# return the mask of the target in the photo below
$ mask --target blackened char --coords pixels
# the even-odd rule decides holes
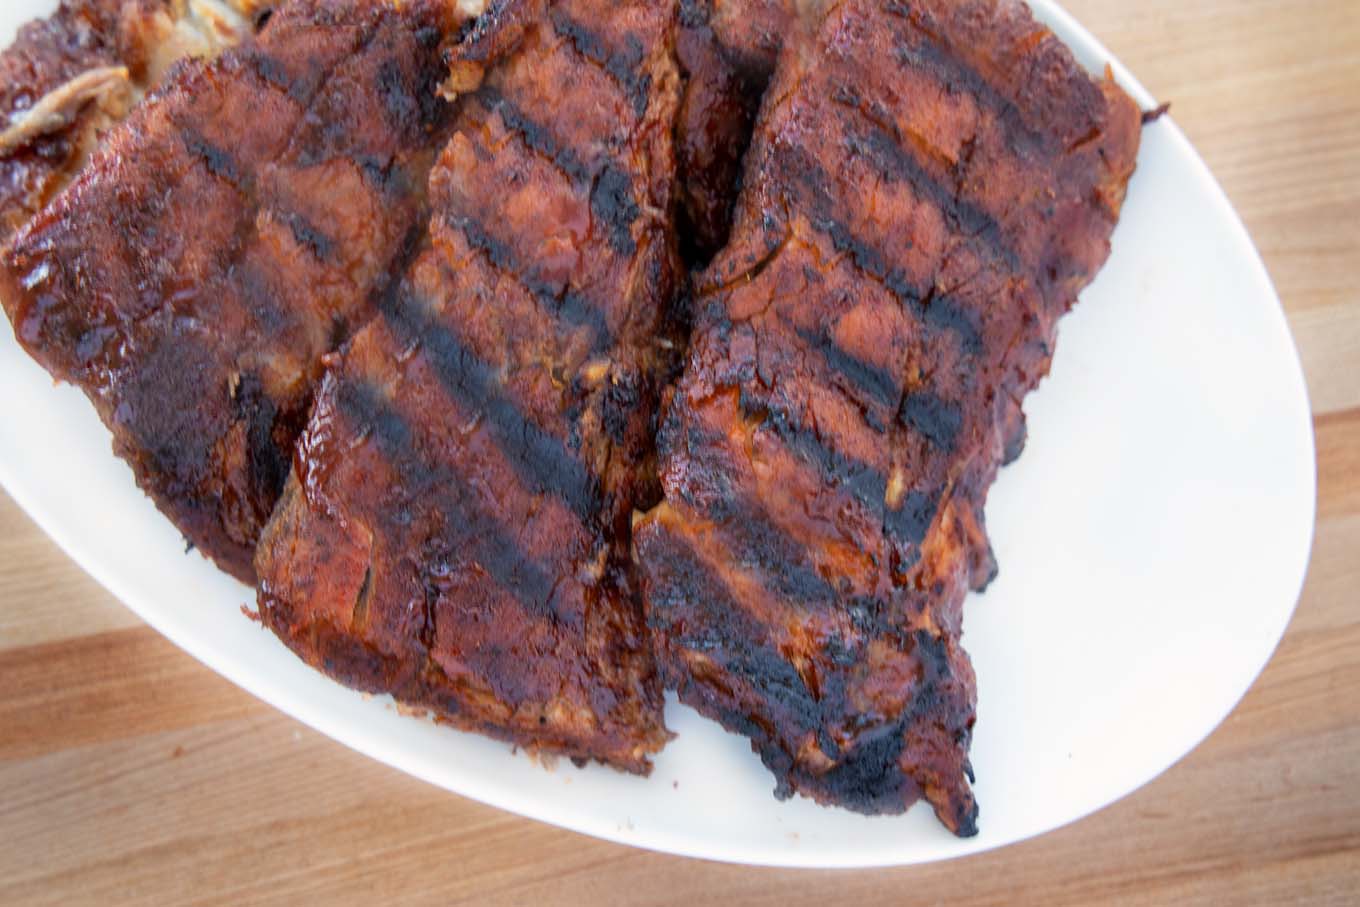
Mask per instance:
[[[375,301],[423,208],[426,181],[445,111],[435,92],[444,74],[441,44],[452,27],[442,0],[420,0],[397,8],[383,0],[295,0],[271,17],[260,37],[211,61],[186,61],[109,137],[73,183],[14,237],[0,260],[0,295],[21,344],[56,377],[82,387],[113,434],[115,451],[132,465],[138,483],[193,544],[229,573],[249,583],[256,540],[278,497],[326,355],[371,317]]]
[[[731,241],[698,281],[694,335],[686,370],[664,414],[659,440],[665,501],[638,521],[634,539],[662,675],[687,703],[749,737],[785,795],[796,792],[864,813],[896,813],[924,797],[947,828],[962,836],[977,831],[968,750],[974,719],[974,674],[960,643],[962,599],[996,572],[981,520],[986,491],[1002,459],[1015,455],[1024,430],[1018,403],[1046,372],[1057,322],[1103,262],[1135,159],[1139,130],[1138,109],[1112,82],[1092,79],[1019,0],[839,0],[787,43],[755,129]]]
[[[263,538],[258,559],[260,616],[302,658],[347,684],[430,709],[442,720],[540,751],[597,760],[642,773],[665,741],[661,689],[630,568],[630,514],[656,500],[653,442],[661,379],[672,370],[669,313],[679,271],[670,219],[675,177],[672,128],[678,98],[673,3],[564,0],[550,5],[531,1],[502,10],[513,38],[484,31],[450,62],[461,97],[452,136],[431,176],[429,231],[399,283],[384,297],[379,315],[337,358],[322,387],[281,505]],[[498,61],[483,56],[484,45],[509,54]]]

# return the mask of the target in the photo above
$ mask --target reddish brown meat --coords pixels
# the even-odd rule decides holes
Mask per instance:
[[[830,4],[821,25],[786,49],[756,130],[732,242],[700,281],[695,335],[685,374],[667,408],[660,440],[666,501],[640,520],[635,535],[648,615],[665,681],[688,703],[745,735],[778,778],[778,790],[869,813],[898,813],[923,796],[948,828],[964,836],[977,828],[967,752],[974,718],[974,679],[960,642],[962,598],[994,572],[981,521],[986,489],[1018,430],[1018,401],[1046,371],[1056,321],[1103,262],[1137,149],[1139,111],[1112,83],[1093,81],[1018,0],[843,0]]]
[[[38,212],[84,166],[102,134],[126,115],[145,89],[158,80],[171,61],[185,55],[210,55],[247,37],[261,5],[257,0],[215,0],[203,6],[211,19],[192,11],[183,0],[64,0],[51,17],[24,25],[14,44],[0,55],[0,242],[5,239]]]
[[[84,388],[112,433],[115,451],[132,465],[139,483],[193,544],[234,575],[249,582],[255,543],[284,483],[294,441],[306,418],[322,357],[371,316],[373,299],[419,218],[442,110],[434,91],[444,72],[439,44],[450,24],[437,0],[405,4],[399,13],[383,0],[296,0],[272,18],[259,40],[208,63],[186,62],[107,141],[75,183],[13,239],[0,267],[0,295],[22,345],[55,376]]]
[[[641,773],[665,740],[661,692],[629,567],[630,513],[657,500],[651,448],[659,384],[669,367],[667,314],[677,273],[670,213],[675,166],[671,137],[679,86],[673,55],[675,5],[654,0],[563,0],[505,6],[519,42],[511,57],[485,71],[482,43],[504,48],[503,35],[475,35],[452,62],[453,86],[464,91],[454,133],[431,178],[432,219],[428,239],[376,318],[336,360],[322,387],[282,503],[259,548],[260,614],[269,626],[308,662],[353,686],[431,708],[442,720],[539,750],[598,760]]]
[[[119,67],[117,4],[111,0],[68,0],[49,19],[36,21],[22,27],[14,44],[0,56],[0,108],[6,127],[52,90],[89,71]],[[109,89],[79,104],[64,127],[52,122],[41,135],[0,143],[0,239],[6,238],[40,210],[88,155],[98,130],[125,112],[132,99],[114,77],[97,87]]]
[[[677,127],[677,156],[680,164],[681,196],[678,229],[686,258],[704,264],[727,242],[738,187],[742,158],[748,146],[757,110],[774,68],[776,56],[784,35],[793,27],[796,14],[795,0],[682,0],[678,55],[685,84]]]

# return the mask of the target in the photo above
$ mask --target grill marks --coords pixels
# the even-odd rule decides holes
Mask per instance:
[[[592,174],[573,149],[564,146],[547,128],[528,116],[496,87],[492,85],[482,89],[475,97],[489,110],[498,114],[509,129],[516,133],[526,147],[546,157],[569,179],[578,184],[587,184]]]
[[[951,90],[968,94],[999,117],[1012,141],[1024,147],[1053,147],[1043,132],[1032,129],[1026,117],[1011,99],[998,90],[960,55],[959,45],[943,45],[944,36],[936,31],[938,24],[927,21],[928,16],[912,10],[910,3],[890,0],[884,6],[886,12],[911,24],[907,31],[894,30],[891,58],[904,70],[916,72],[925,71],[938,82]]]
[[[872,124],[860,131],[848,125],[846,144],[851,153],[869,159],[884,178],[907,183],[927,197],[929,201],[941,210],[958,233],[987,241],[995,253],[1011,268],[1020,267],[1019,259],[1003,235],[1000,225],[991,214],[938,182],[906,147],[900,135],[890,133],[880,125]]]
[[[951,451],[962,427],[963,415],[958,404],[947,401],[928,391],[919,390],[908,393],[903,400],[900,418],[914,430],[922,435],[932,444],[945,451]]]
[[[320,263],[328,263],[337,253],[335,241],[321,231],[304,216],[294,211],[286,211],[279,214],[280,219],[287,225],[298,245],[310,251]]]
[[[260,546],[261,614],[286,642],[314,663],[324,663],[325,628],[350,625],[354,597],[363,594],[365,621],[350,633],[383,664],[409,656],[424,666],[413,678],[345,679],[432,707],[446,720],[512,741],[645,773],[665,738],[659,680],[629,572],[630,515],[654,481],[646,475],[656,405],[667,363],[655,339],[666,334],[677,269],[665,221],[675,172],[669,125],[676,105],[672,5],[651,0],[559,0],[555,5],[529,0],[515,9],[516,41],[487,31],[478,43],[504,49],[505,57],[476,61],[486,70],[481,87],[462,97],[429,183],[430,224],[372,321],[338,357],[320,394],[300,450],[295,490],[287,494]],[[407,618],[412,600],[421,602],[422,619]],[[464,64],[462,43],[453,50],[455,72]]]
[[[337,409],[351,425],[362,426],[381,447],[381,455],[391,464],[393,471],[412,483],[419,497],[432,498],[446,520],[477,529],[466,535],[473,549],[471,559],[483,567],[495,582],[528,608],[539,609],[551,600],[554,580],[549,571],[539,565],[531,553],[523,550],[516,539],[502,528],[496,518],[480,508],[462,486],[463,477],[447,464],[433,463],[417,454],[421,447],[412,420],[378,389],[361,380],[339,384],[336,393]]]
[[[448,394],[459,403],[461,409],[483,419],[497,439],[501,450],[527,490],[559,496],[579,519],[589,524],[597,518],[603,504],[598,480],[565,443],[530,420],[504,386],[495,369],[477,357],[455,330],[430,314],[430,305],[412,296],[389,298],[380,311],[402,347],[418,346],[439,377]],[[401,287],[397,292],[410,292],[409,287]]]
[[[843,376],[853,385],[874,400],[886,406],[893,406],[900,397],[898,378],[879,366],[869,363],[842,350],[827,334],[800,327],[796,329],[797,336],[812,349],[820,352],[831,370]]]
[[[555,287],[535,275],[533,269],[520,261],[508,244],[492,236],[479,221],[465,215],[446,220],[450,229],[461,233],[472,248],[482,253],[495,268],[515,280],[539,301],[546,310],[553,312],[567,325],[589,328],[593,339],[591,350],[596,351],[607,347],[612,340],[610,329],[600,308],[582,294],[568,287]]]
[[[193,129],[185,128],[182,134],[182,140],[187,150],[202,161],[210,173],[226,182],[243,194],[249,194],[249,190],[242,185],[243,179],[241,171],[232,155],[223,149],[214,145]]]
[[[640,218],[641,212],[633,196],[632,182],[624,170],[614,164],[606,164],[600,171],[592,188],[590,197],[591,211],[608,229],[610,246],[619,254],[625,256],[631,255],[637,250],[631,234],[632,227]]]
[[[572,17],[563,8],[555,7],[549,13],[553,27],[558,34],[568,39],[575,50],[585,58],[605,70],[617,83],[632,102],[635,116],[642,118],[649,102],[650,76],[640,70],[646,50],[635,34],[627,34],[624,38],[624,46],[620,48],[611,47],[606,40]]]
[[[816,471],[818,478],[845,487],[853,498],[866,508],[879,510],[883,505],[888,481],[880,468],[839,452],[828,438],[803,424],[801,420],[787,410],[772,403],[756,404],[743,397],[742,404],[743,416],[773,430],[788,447],[795,452]]]
[[[634,198],[635,189],[626,170],[608,155],[604,156],[602,166],[593,169],[586,166],[574,149],[563,145],[548,128],[536,122],[493,87],[487,87],[479,96],[489,109],[500,115],[505,124],[519,136],[526,146],[547,158],[577,186],[589,186],[591,210],[608,229],[610,242],[615,252],[625,257],[637,251],[630,231],[642,214]]]
[[[1043,372],[1054,322],[1099,264],[1135,156],[1137,111],[1113,86],[1097,87],[1018,1],[920,0],[911,4],[844,0],[830,5],[820,31],[787,48],[756,130],[733,239],[700,282],[695,339],[662,434],[664,501],[635,530],[648,617],[657,634],[667,681],[699,709],[748,735],[785,790],[866,812],[898,812],[925,796],[946,826],[963,836],[976,832],[967,750],[973,719],[972,671],[957,641],[963,597],[992,563],[980,517],[987,487],[1016,430],[1016,414],[996,401],[1018,399]],[[1088,135],[1100,153],[1039,135]],[[990,83],[997,70],[1018,75],[1003,91]]]
[[[255,541],[280,492],[288,452],[303,423],[324,355],[371,315],[373,290],[383,283],[408,228],[417,219],[441,109],[428,100],[443,72],[436,43],[447,16],[441,3],[419,1],[398,11],[381,0],[296,0],[273,16],[258,39],[209,63],[187,62],[114,132],[76,182],[25,229],[3,255],[2,294],[24,344],[54,375],[82,386],[114,433],[116,451],[131,462],[139,483],[195,546],[232,574],[249,582]]]
[[[804,148],[784,145],[775,152],[780,162],[794,177],[790,192],[805,212],[812,227],[829,238],[836,252],[847,255],[858,269],[881,284],[905,307],[928,325],[952,333],[970,355],[980,355],[983,350],[983,341],[973,315],[956,300],[932,286],[924,288],[917,285],[898,262],[900,258],[881,248],[874,242],[859,235],[853,226],[842,220],[846,210],[837,198],[836,182]]]

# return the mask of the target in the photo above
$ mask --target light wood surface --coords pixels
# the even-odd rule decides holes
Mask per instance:
[[[884,871],[796,872],[716,865],[641,852],[540,825],[449,795],[357,755],[249,697],[161,639],[66,559],[7,499],[0,495],[0,904],[466,903],[471,904],[830,904],[1096,904],[1360,903],[1360,289],[1360,2],[1350,0],[1069,0],[1068,7],[1165,100],[1239,208],[1281,292],[1307,373],[1317,434],[1320,499],[1315,547],[1308,580],[1294,622],[1264,674],[1227,722],[1185,760],[1141,791],[1072,827],[990,854],[934,866]]]

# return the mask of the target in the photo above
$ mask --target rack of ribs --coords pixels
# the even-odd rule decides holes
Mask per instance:
[[[40,211],[82,168],[98,144],[101,135],[124,118],[149,87],[157,83],[175,60],[188,56],[206,58],[249,38],[267,10],[256,0],[63,0],[56,13],[22,27],[13,45],[0,54],[0,242]]]
[[[1019,451],[1021,398],[1046,372],[1057,320],[1104,261],[1137,150],[1140,112],[1112,82],[1092,80],[1019,0],[840,0],[788,41],[757,123],[730,243],[697,282],[693,339],[683,377],[666,404],[659,440],[665,501],[636,521],[634,545],[663,682],[693,707],[745,736],[778,780],[777,795],[801,794],[864,813],[899,813],[923,797],[959,836],[977,831],[968,751],[975,710],[974,674],[960,642],[962,600],[995,573],[981,518],[986,492],[999,464]]]
[[[283,499],[262,540],[257,562],[260,617],[303,659],[349,685],[432,711],[440,720],[530,748],[644,773],[666,740],[661,691],[630,566],[630,514],[657,501],[653,445],[659,386],[675,369],[670,312],[679,272],[670,215],[676,173],[672,136],[679,86],[674,58],[675,6],[653,0],[563,0],[551,3],[505,3],[498,33],[471,34],[454,52],[447,92],[460,94],[453,133],[430,178],[431,223],[402,280],[381,300],[379,316],[333,359],[302,440]]]
[[[113,434],[115,451],[132,465],[137,481],[189,540],[230,574],[251,583],[255,542],[279,495],[326,355],[373,315],[373,303],[423,211],[426,180],[447,111],[435,91],[446,74],[441,48],[454,26],[443,2],[420,0],[397,7],[381,0],[295,0],[271,17],[259,38],[209,61],[185,61],[109,137],[75,181],[13,237],[0,262],[0,296],[22,345],[57,378],[82,387]]]

